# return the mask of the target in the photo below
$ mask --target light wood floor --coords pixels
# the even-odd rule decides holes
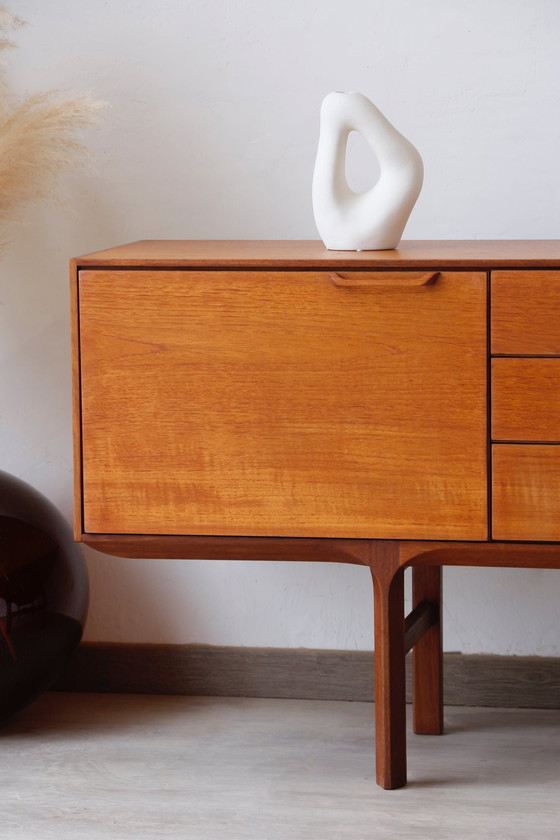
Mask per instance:
[[[449,707],[446,712],[447,735],[440,737],[409,736],[410,785],[404,789],[386,792],[376,787],[373,780],[373,705],[345,702],[53,693],[45,695],[1,729],[1,776],[0,837],[12,840],[91,840],[98,837],[119,840],[254,840],[369,840],[430,838],[448,840],[539,840],[560,838],[560,712]]]

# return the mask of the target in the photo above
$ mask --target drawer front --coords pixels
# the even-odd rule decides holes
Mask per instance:
[[[495,540],[560,541],[560,446],[534,445],[497,445],[493,445],[493,517],[492,535]]]
[[[459,539],[486,539],[486,282],[484,273],[443,273],[432,283],[418,285],[413,275],[263,271],[85,271],[79,277],[83,507],[85,533],[110,533]]]
[[[527,359],[523,358],[493,358],[492,363],[492,436],[493,440],[512,441],[560,441],[560,359],[552,358]]]
[[[519,271],[493,271],[491,277],[491,348],[493,354],[528,355],[560,355],[560,271]]]

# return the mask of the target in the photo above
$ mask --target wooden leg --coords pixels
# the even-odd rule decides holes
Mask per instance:
[[[372,573],[374,588],[375,658],[376,781],[384,789],[395,789],[405,785],[407,778],[406,755],[406,718],[404,616],[404,585],[403,570],[398,568],[396,544],[387,543],[385,549],[378,545],[370,566]]]
[[[443,673],[441,607],[442,581],[441,566],[412,566],[413,608],[424,601],[429,601],[437,607],[437,623],[430,628],[415,645],[413,649],[413,726],[415,734],[440,735],[443,731]]]

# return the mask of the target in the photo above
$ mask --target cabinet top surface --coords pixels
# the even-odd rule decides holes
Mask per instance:
[[[348,268],[401,268],[422,266],[456,268],[560,267],[560,240],[444,240],[436,241],[404,240],[396,249],[381,251],[330,251],[318,240],[143,240],[78,257],[71,262],[79,268],[96,267],[149,267],[178,268],[198,267],[219,268],[319,268],[333,266]]]

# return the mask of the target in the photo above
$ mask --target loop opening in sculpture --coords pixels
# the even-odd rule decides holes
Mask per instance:
[[[373,188],[377,183],[381,173],[379,161],[372,147],[361,133],[356,130],[351,130],[347,139],[345,162],[345,175],[348,186],[355,194],[364,194]]]

